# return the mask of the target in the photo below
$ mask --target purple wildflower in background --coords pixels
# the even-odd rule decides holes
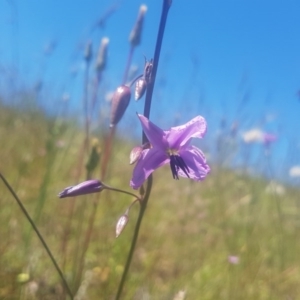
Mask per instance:
[[[58,197],[61,198],[70,197],[88,194],[93,193],[100,192],[106,187],[98,180],[87,180],[77,185],[68,187],[63,190],[63,191],[59,193]]]
[[[263,136],[263,143],[267,146],[268,146],[272,143],[276,141],[278,139],[277,135],[268,133],[264,133]]]
[[[233,255],[229,255],[231,256],[227,256],[229,257],[227,258],[229,263],[232,264],[236,265],[237,264],[238,264],[240,260],[238,256]]]
[[[143,150],[143,151],[134,169],[132,178],[130,182],[130,186],[135,189],[139,188],[154,170],[168,163],[170,164],[172,174],[174,179],[179,179],[179,176],[186,177],[196,181],[204,180],[210,170],[209,166],[206,163],[206,159],[201,150],[194,146],[189,145],[192,138],[202,138],[206,131],[206,122],[204,118],[200,116],[197,116],[187,123],[181,126],[173,127],[169,130],[164,131],[158,127],[142,115],[138,115],[139,118],[144,131],[148,139],[152,146],[152,148]]]

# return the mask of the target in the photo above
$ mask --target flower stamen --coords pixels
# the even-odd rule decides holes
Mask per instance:
[[[171,154],[170,157],[170,165],[173,177],[173,179],[179,180],[178,173],[179,169],[180,169],[185,173],[188,178],[190,178],[189,174],[189,170],[187,166],[182,157],[176,154]]]

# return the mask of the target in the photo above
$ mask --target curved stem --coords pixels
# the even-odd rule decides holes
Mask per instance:
[[[65,278],[64,278],[63,274],[58,265],[47,244],[43,238],[41,234],[25,208],[22,203],[21,201],[16,194],[3,175],[0,172],[0,176],[2,180],[6,186],[17,202],[22,211],[34,230],[46,251],[51,260],[63,283],[71,299],[73,299],[74,298],[72,293]]]
[[[139,214],[135,228],[133,236],[129,253],[127,259],[126,263],[122,276],[118,289],[117,294],[115,300],[119,300],[121,296],[124,284],[130,267],[137,240],[139,233],[139,231],[141,224],[147,205],[151,190],[153,179],[152,181],[152,176],[151,174],[147,181],[147,187],[146,191],[145,196],[141,202]]]
[[[133,196],[134,197],[138,200],[140,200],[140,197],[136,195],[133,193],[123,190],[117,188],[113,188],[109,186],[105,185],[105,188],[109,190],[118,192]]]
[[[129,84],[130,87],[132,87],[132,86],[136,81],[142,77],[143,77],[143,74],[142,74],[140,75],[139,75],[132,80]]]

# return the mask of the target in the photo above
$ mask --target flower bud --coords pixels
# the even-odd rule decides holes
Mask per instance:
[[[136,146],[138,147],[135,147],[131,150],[130,155],[130,164],[132,164],[136,163],[139,159],[142,153],[143,149],[141,146]]]
[[[146,84],[150,84],[149,83],[151,79],[151,77],[153,66],[153,60],[151,59],[150,61],[146,61],[145,64],[144,68],[144,72],[143,76],[146,82]]]
[[[125,227],[128,222],[129,218],[128,214],[126,213],[120,217],[116,225],[116,237],[119,237],[120,233],[121,234]]]
[[[131,92],[129,87],[125,85],[120,85],[117,89],[114,94],[112,99],[112,103],[110,121],[110,127],[114,127],[121,119],[129,103],[131,95]]]
[[[89,41],[88,42],[86,45],[84,54],[84,58],[88,64],[89,61],[90,63],[90,61],[92,57],[92,43],[93,42]]]
[[[68,187],[63,190],[63,191],[59,193],[58,197],[61,198],[70,197],[88,194],[92,193],[101,192],[106,187],[98,180],[87,180],[77,185]]]
[[[104,70],[106,66],[107,60],[107,51],[109,40],[107,37],[103,37],[105,38],[102,38],[98,53],[96,61],[96,70],[99,72]]]
[[[147,10],[147,6],[145,5],[141,5],[140,8],[138,15],[138,17],[133,29],[132,30],[130,34],[129,40],[132,46],[137,46],[140,44],[141,38],[142,29],[144,20],[144,16]]]
[[[137,146],[132,149],[130,153],[130,164],[133,164],[137,162],[141,156],[141,155],[143,151],[143,150],[148,149],[152,146],[149,144],[151,143],[147,142],[145,143],[141,146]]]
[[[143,77],[141,78],[136,81],[135,88],[135,100],[137,101],[142,98],[146,90],[147,84],[144,78]]]

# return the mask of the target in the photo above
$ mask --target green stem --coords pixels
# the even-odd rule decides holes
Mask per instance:
[[[83,99],[85,126],[85,138],[84,142],[85,146],[85,150],[88,155],[89,151],[89,145],[90,125],[89,114],[88,95],[89,75],[90,61],[87,61],[86,63],[86,67],[84,77],[84,94]]]
[[[126,194],[134,197],[139,200],[140,200],[140,197],[136,195],[135,194],[121,189],[115,188],[113,188],[109,186],[105,185],[105,188],[109,190],[118,192]]]
[[[166,23],[169,9],[171,5],[172,1],[170,0],[163,0],[163,6],[162,11],[159,28],[157,38],[154,56],[153,61],[153,67],[152,69],[150,81],[147,87],[147,90],[145,98],[144,116],[148,118],[149,118],[150,114],[151,105],[152,97],[155,81],[158,65],[162,42]],[[143,135],[143,142],[144,144],[147,140],[147,139],[145,135]]]
[[[73,299],[74,298],[65,278],[49,248],[38,229],[20,200],[16,194],[3,175],[0,172],[0,176],[2,180],[6,186],[17,202],[22,211],[29,222],[33,228],[41,242],[51,260],[63,283],[71,299]]]
[[[168,14],[168,12],[172,2],[171,0],[163,0],[163,4],[160,22],[157,38],[156,44],[150,81],[147,87],[147,90],[145,98],[144,116],[149,118],[151,106],[151,103],[153,92],[160,53],[164,32]],[[142,220],[147,206],[148,200],[150,196],[152,185],[152,175],[150,175],[147,180],[147,187],[145,195],[141,202],[139,214],[135,228],[134,233],[132,240],[130,249],[120,283],[118,289],[117,294],[115,300],[119,300],[121,296],[124,284],[126,280],[131,263],[137,240]],[[149,141],[144,133],[142,138],[143,144]]]
[[[121,296],[124,284],[126,280],[127,276],[131,263],[136,244],[139,233],[139,231],[142,221],[147,205],[151,190],[153,180],[152,179],[152,175],[150,175],[147,181],[147,187],[146,191],[145,196],[141,202],[139,214],[135,228],[133,236],[129,253],[127,259],[126,263],[122,276],[118,289],[117,294],[115,300],[119,300]]]

